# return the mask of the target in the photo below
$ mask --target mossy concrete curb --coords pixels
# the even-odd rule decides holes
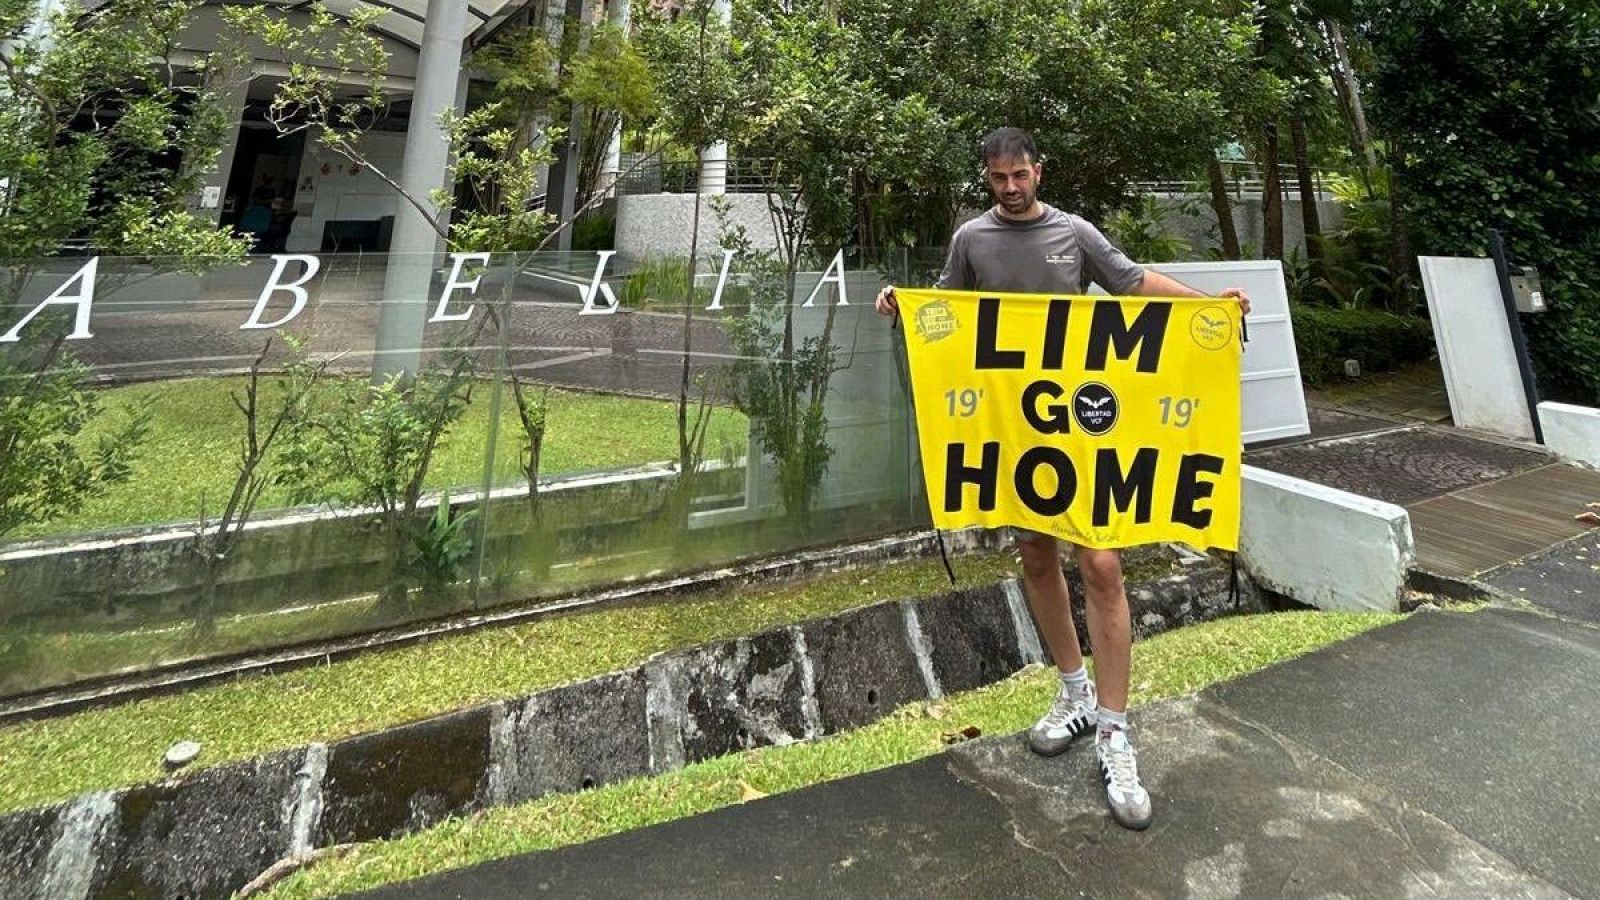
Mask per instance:
[[[632,669],[338,741],[284,751],[155,783],[84,795],[61,805],[0,816],[0,896],[22,898],[155,897],[225,897],[277,860],[333,845],[399,836],[475,810],[667,771],[740,750],[800,741],[863,726],[910,702],[988,685],[1046,657],[1017,581],[1007,581],[915,599],[888,602],[753,635],[659,655]],[[1229,572],[1202,561],[1164,578],[1129,587],[1136,633],[1147,634],[1266,605],[1261,593],[1245,583],[1237,604],[1229,597]]]

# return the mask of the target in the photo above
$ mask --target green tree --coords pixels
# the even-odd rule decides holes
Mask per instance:
[[[418,544],[427,545],[427,525],[418,518],[424,483],[440,439],[466,411],[473,386],[472,365],[459,359],[469,351],[456,350],[408,380],[399,376],[377,385],[354,380],[342,381],[334,395],[298,418],[285,436],[277,479],[290,487],[295,502],[334,500],[374,507],[387,548],[387,577],[379,599],[383,616],[402,616],[410,610],[410,587],[437,570],[427,552],[417,553]]]
[[[277,402],[261,400],[262,368],[273,346],[270,338],[253,361],[243,390],[230,396],[246,427],[238,449],[235,480],[216,521],[208,520],[207,510],[201,508],[193,549],[202,560],[204,574],[195,612],[195,640],[203,642],[215,636],[217,589],[221,573],[239,543],[265,489],[273,481],[270,467],[273,449],[279,438],[294,432],[304,420],[311,398],[329,363],[312,361],[304,351],[304,339],[285,333],[284,340],[291,354],[277,387]]]
[[[200,1],[136,0],[104,5],[84,15],[63,11],[44,33],[28,29],[38,3],[10,0],[0,4],[0,123],[0,258],[15,262],[53,255],[72,237],[103,253],[200,259],[243,255],[244,241],[187,212],[184,201],[198,193],[201,178],[215,166],[229,119],[220,107],[220,91],[236,73],[237,54],[220,54],[192,68],[172,64],[176,36]],[[196,77],[179,80],[180,71]]]
[[[1005,68],[1010,88],[1004,118],[1033,132],[1046,162],[1044,199],[1098,217],[1127,202],[1129,183],[1203,170],[1220,138],[1230,131],[1230,115],[1238,92],[1250,86],[1249,68],[1258,34],[1249,10],[1227,0],[1087,0],[1079,5],[1041,2],[1014,21],[1018,49]]]
[[[59,14],[43,31],[31,27],[39,4],[25,0],[0,1],[0,261],[0,310],[7,328],[15,318],[42,259],[56,255],[67,240],[79,241],[92,252],[147,257],[159,268],[195,271],[243,256],[247,242],[189,213],[185,205],[217,160],[228,119],[218,103],[238,55],[220,54],[188,69],[173,64],[174,39],[199,0],[133,0]],[[99,396],[85,384],[89,371],[66,347],[67,326],[59,318],[39,317],[10,343],[0,344],[0,536],[19,525],[73,512],[88,498],[131,475],[130,464],[146,428],[138,417],[102,430],[92,446],[83,437],[102,412]]]
[[[555,45],[545,29],[526,27],[507,30],[476,54],[473,61],[492,85],[487,98],[500,106],[500,124],[514,129],[522,146],[533,146],[549,122],[571,122],[573,109],[581,110],[580,127],[582,150],[579,165],[577,206],[584,206],[606,186],[600,183],[610,141],[620,122],[626,121],[637,129],[647,128],[660,108],[652,71],[623,29],[609,23],[590,27],[568,19],[561,24],[561,35]]]
[[[1398,4],[1362,0],[1357,6],[1361,35],[1372,49],[1372,116],[1406,192],[1390,198],[1397,215],[1403,207],[1423,253],[1482,256],[1491,227],[1503,231],[1513,261],[1538,265],[1550,304],[1550,313],[1530,321],[1530,341],[1546,393],[1590,403],[1600,400],[1600,298],[1594,273],[1600,266],[1600,188],[1600,119],[1600,69],[1594,53],[1600,45],[1600,8],[1592,3],[1528,3],[1517,0],[1411,0]]]
[[[635,127],[646,127],[659,111],[660,103],[652,73],[642,56],[620,28],[607,24],[594,29],[580,53],[564,71],[563,99],[583,111],[583,151],[580,161],[578,206],[586,205],[603,187],[602,178],[611,137],[623,122],[635,123]]]
[[[712,0],[694,0],[677,15],[647,17],[640,23],[639,46],[658,86],[660,126],[677,144],[691,148],[697,160],[708,146],[734,137],[743,123],[740,102],[742,98],[729,29]],[[676,525],[687,518],[696,488],[697,476],[704,458],[704,442],[710,415],[706,383],[700,383],[698,403],[691,399],[694,319],[698,299],[695,283],[700,253],[699,236],[703,204],[697,181],[691,220],[690,246],[682,292],[684,316],[677,412],[678,440],[678,477],[671,503],[670,521]],[[680,528],[678,536],[687,540],[688,532]]]

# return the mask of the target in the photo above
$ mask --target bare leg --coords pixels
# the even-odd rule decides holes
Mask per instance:
[[[1039,535],[1017,541],[1022,564],[1025,593],[1058,669],[1063,672],[1073,672],[1084,664],[1069,600],[1068,588],[1061,569],[1059,543],[1051,536]]]
[[[1130,681],[1131,621],[1122,575],[1120,555],[1117,551],[1078,548],[1076,552],[1080,571],[1085,582],[1087,623],[1095,662],[1095,680],[1101,707],[1112,711],[1126,712]]]

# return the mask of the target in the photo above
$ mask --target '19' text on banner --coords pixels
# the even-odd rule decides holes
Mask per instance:
[[[1240,312],[1232,300],[1077,297],[899,289],[924,472],[934,523],[939,529],[1015,526],[1093,548],[1119,548],[1171,540],[1200,548],[1238,549],[1241,460]]]

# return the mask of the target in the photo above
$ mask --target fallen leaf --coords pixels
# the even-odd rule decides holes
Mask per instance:
[[[755,788],[743,780],[739,780],[738,784],[741,790],[740,802],[743,803],[763,798],[768,796],[768,794]]]
[[[968,726],[958,731],[950,732],[945,732],[941,734],[941,739],[944,744],[953,744],[974,739],[981,736],[981,730],[975,726]]]

